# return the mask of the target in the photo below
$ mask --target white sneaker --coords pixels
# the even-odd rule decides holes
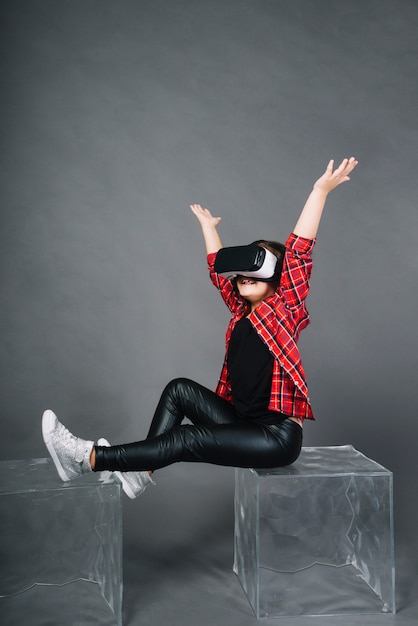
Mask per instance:
[[[42,420],[42,433],[44,441],[58,472],[60,478],[64,481],[68,481],[78,477],[87,472],[91,471],[90,460],[90,456],[94,443],[93,441],[87,441],[76,437],[69,432],[59,421],[54,413],[50,410],[46,410],[43,415]]]
[[[129,498],[134,499],[144,491],[147,486],[151,484],[156,485],[147,471],[140,471],[136,472],[132,471],[128,472],[113,471],[113,472],[122,485],[123,490]],[[110,447],[110,443],[106,439],[102,438],[97,441],[97,446]]]

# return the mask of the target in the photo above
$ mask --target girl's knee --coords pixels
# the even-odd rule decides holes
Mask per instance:
[[[173,387],[181,386],[194,382],[189,379],[184,377],[179,377],[174,379],[173,379],[169,382],[167,386],[175,386]]]
[[[193,381],[187,378],[183,377],[179,377],[171,380],[165,387],[164,392],[178,394],[183,392],[188,389],[194,388],[198,384]]]

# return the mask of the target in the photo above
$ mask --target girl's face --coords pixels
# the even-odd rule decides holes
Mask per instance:
[[[271,283],[256,280],[244,276],[238,275],[236,279],[236,284],[240,295],[251,303],[251,310],[253,310],[267,297],[275,293],[275,289]]]

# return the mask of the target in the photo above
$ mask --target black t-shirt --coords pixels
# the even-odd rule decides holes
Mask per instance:
[[[239,417],[247,419],[255,419],[260,420],[267,424],[278,424],[287,417],[279,413],[268,409],[270,399],[274,358],[264,341],[260,338],[248,318],[242,318],[237,323],[232,333],[229,345],[228,356],[228,369],[232,392],[233,405]]]

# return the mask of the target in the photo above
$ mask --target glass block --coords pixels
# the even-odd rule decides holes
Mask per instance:
[[[236,469],[235,506],[234,571],[238,577],[257,618],[305,615],[332,615],[374,613],[395,613],[395,586],[392,473],[351,446],[303,448],[299,459],[291,466],[269,470],[251,469]]]
[[[120,484],[107,474],[89,473],[76,480],[64,483],[59,478],[51,459],[0,461],[0,612],[2,626],[13,626],[30,622],[33,626],[48,625],[72,626],[89,625],[122,626],[122,520]]]

